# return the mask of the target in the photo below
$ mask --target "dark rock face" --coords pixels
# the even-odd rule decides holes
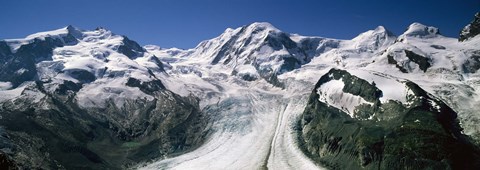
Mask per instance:
[[[293,57],[289,56],[283,58],[284,62],[281,66],[280,69],[281,70],[286,70],[290,71],[300,67],[301,63],[300,61]]]
[[[137,87],[143,92],[147,94],[152,94],[156,91],[163,90],[165,89],[165,87],[159,79],[148,82],[143,82],[137,79],[133,78],[129,78],[126,84],[127,86],[132,87]]]
[[[224,57],[228,57],[227,58],[224,63],[224,64],[228,64],[231,60],[232,62],[232,56],[230,55],[228,55],[228,53],[232,53],[236,55],[240,54],[242,52],[241,49],[233,49],[232,46],[234,45],[241,35],[241,34],[245,32],[246,28],[247,27],[243,27],[239,33],[231,37],[225,44],[221,46],[218,52],[215,56],[211,63],[212,64],[218,64]],[[249,44],[251,40],[248,40],[244,43],[245,45]]]
[[[9,135],[7,133],[3,127],[0,127],[0,169],[19,169],[18,165],[15,162],[12,157],[13,153],[15,150],[15,148],[13,144],[11,143]]]
[[[82,85],[78,83],[75,83],[71,81],[65,81],[61,84],[59,84],[58,88],[54,91],[58,94],[65,95],[67,95],[69,91],[76,92],[78,92],[82,87]]]
[[[80,82],[81,82],[81,84],[85,83],[89,83],[95,81],[96,78],[95,75],[88,71],[80,69],[71,69],[62,71],[60,71],[74,78]]]
[[[265,40],[267,44],[275,50],[280,50],[284,48],[287,49],[290,55],[286,56],[283,56],[284,63],[281,66],[279,73],[290,71],[294,69],[299,68],[302,63],[310,62],[308,61],[314,56],[309,56],[292,40],[290,38],[288,34],[281,32],[280,33],[274,34],[273,33],[268,35]],[[301,59],[304,61],[301,61],[294,56],[297,55],[302,55]]]
[[[477,55],[473,55],[468,58],[462,66],[465,73],[473,73],[477,72],[480,68],[480,51],[475,54]]]
[[[347,82],[352,82],[350,83],[345,83],[345,85],[343,89],[344,92],[359,96],[372,103],[379,102],[378,98],[382,96],[382,92],[376,87],[368,82],[364,80],[352,75],[346,71],[344,70],[336,69],[332,69],[327,74],[332,76],[322,76],[315,86],[315,89],[319,88],[321,85],[331,80],[339,80],[341,79]]]
[[[286,49],[289,54],[282,57],[283,63],[280,67],[280,70],[275,71],[273,70],[262,70],[257,65],[257,69],[261,77],[262,77],[268,82],[273,85],[277,87],[284,88],[284,84],[278,80],[277,75],[289,71],[299,68],[303,64],[309,62],[313,56],[308,55],[298,44],[291,40],[288,34],[281,32],[277,33],[269,33],[265,40],[264,44],[268,45],[270,47],[274,50],[279,50]]]
[[[388,64],[392,64],[396,66],[396,68],[397,68],[403,73],[408,73],[408,71],[400,65],[398,63],[393,57],[392,55],[389,55],[387,56]]]
[[[447,48],[445,47],[440,45],[436,45],[434,44],[429,46],[436,49],[443,50]]]
[[[459,41],[464,41],[468,39],[477,36],[479,33],[480,35],[480,13],[476,13],[474,18],[472,22],[466,26],[464,28],[460,33]]]
[[[12,63],[15,57],[14,56],[10,49],[10,48],[5,41],[0,41],[0,81],[7,81],[13,79],[11,76],[11,75],[13,71],[8,69],[12,68],[10,67],[16,68],[14,67],[18,67],[19,64],[12,66],[11,67],[9,63]]]
[[[157,58],[159,57],[153,56],[150,58],[149,57],[149,61],[155,63],[158,67],[160,69],[155,71],[165,72],[165,68],[163,63]]]
[[[123,41],[122,39],[123,45],[119,46],[117,51],[127,56],[131,59],[134,59],[139,56],[142,56],[145,51],[138,43],[129,39],[125,36],[123,36]]]
[[[419,68],[423,71],[426,72],[427,70],[431,65],[429,60],[430,60],[429,58],[425,57],[408,50],[405,50],[405,53],[406,55],[409,59],[410,60],[418,64]]]
[[[207,136],[208,120],[199,109],[198,99],[191,97],[182,97],[167,90],[162,89],[152,92],[153,100],[142,99],[128,100],[122,108],[118,108],[112,101],[102,108],[80,108],[66,93],[58,93],[50,94],[42,90],[42,83],[38,82],[36,86],[32,88],[46,95],[42,102],[29,104],[28,99],[16,99],[15,101],[2,103],[0,124],[4,129],[8,137],[2,137],[0,128],[0,160],[8,166],[17,166],[28,169],[124,169],[137,163],[154,159],[174,153],[184,152],[199,146]],[[74,89],[78,87],[71,83],[64,83],[67,88]],[[3,150],[11,151],[9,155],[4,156]]]
[[[0,168],[3,169],[10,170],[19,169],[19,168],[13,160],[6,154],[0,151]]]
[[[35,80],[37,71],[35,64],[42,61],[47,61],[52,60],[51,56],[54,48],[58,47],[62,47],[65,45],[72,45],[78,43],[78,41],[75,36],[70,33],[59,38],[45,37],[44,40],[36,38],[31,43],[23,45],[14,53],[10,52],[10,48],[4,41],[0,41],[0,81],[7,81],[12,82],[14,88],[26,81],[30,81]]]
[[[1,58],[0,59],[2,59],[6,58],[10,55],[12,55],[12,53],[9,46],[8,45],[5,41],[0,41],[0,54]]]
[[[236,76],[240,76],[240,78],[246,81],[253,81],[257,80],[257,77],[253,76],[249,74],[238,75],[238,72],[235,70],[233,70],[231,74],[232,75]]]
[[[323,84],[333,79],[342,79],[346,85],[353,82],[353,86],[357,86],[363,94],[357,94],[368,101],[378,100],[379,94],[374,84],[364,83],[356,84],[357,78],[344,71],[332,69],[329,73],[321,77],[311,95],[299,124],[300,130],[299,139],[304,152],[318,162],[332,169],[476,169],[480,168],[480,148],[471,143],[469,138],[461,133],[461,129],[456,118],[456,113],[449,107],[442,102],[433,98],[417,85],[407,81],[406,86],[413,91],[414,95],[410,95],[407,99],[411,104],[407,105],[394,101],[358,107],[354,118],[340,110],[319,101],[319,96],[315,90]],[[353,94],[356,90],[349,90],[345,85],[344,92]],[[374,119],[364,119],[372,115]],[[349,80],[345,79],[350,76]]]
[[[34,39],[32,43],[21,46],[16,53],[6,56],[5,60],[0,67],[0,81],[8,81],[12,82],[13,86],[15,87],[26,81],[34,80],[37,72],[35,64],[37,62],[47,60],[51,60],[52,51],[54,47],[58,46],[62,46],[61,40],[51,38],[47,36],[44,41],[39,39]]]
[[[420,55],[408,50],[404,50],[406,57],[410,60],[407,62],[413,62],[417,64],[421,71],[426,72],[428,68],[430,68],[431,67],[430,58]],[[406,63],[398,63],[394,58],[392,55],[387,55],[387,60],[388,64],[392,64],[396,66],[402,73],[407,73],[412,70],[411,69]]]

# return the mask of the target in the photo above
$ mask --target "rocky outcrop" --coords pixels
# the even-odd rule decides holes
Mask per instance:
[[[119,46],[117,50],[121,53],[127,56],[131,59],[135,59],[136,57],[143,56],[145,49],[142,47],[136,42],[129,39],[125,36],[123,36],[122,45]]]
[[[468,39],[476,36],[479,34],[480,34],[480,13],[476,13],[474,18],[472,22],[463,28],[461,32],[460,33],[459,41],[463,41],[468,40]]]
[[[12,55],[12,53],[9,46],[8,45],[5,41],[0,41],[0,58],[3,59],[7,58],[10,55]]]
[[[417,64],[422,71],[426,72],[429,67],[431,66],[430,61],[430,59],[426,57],[420,55],[408,50],[405,50],[405,53],[408,59],[413,62]]]
[[[400,65],[399,64],[393,57],[392,55],[387,55],[387,60],[388,64],[392,64],[403,73],[408,73],[408,71]]]
[[[412,81],[404,84],[412,91],[406,103],[392,100],[383,103],[375,102],[383,93],[376,88],[374,83],[361,83],[360,78],[350,75],[347,71],[333,69],[319,79],[311,95],[299,125],[301,130],[299,136],[300,143],[306,153],[314,160],[333,169],[472,169],[480,168],[480,148],[471,143],[469,138],[461,133],[462,129],[458,123],[457,116],[455,112],[443,102],[432,97]],[[373,105],[361,105],[357,107],[353,117],[339,109],[320,101],[317,89],[323,84],[332,80],[341,80],[360,90],[353,90],[345,86],[343,90],[345,94],[354,94],[374,103]],[[353,93],[357,91],[361,93]]]
[[[464,64],[462,64],[463,69],[465,73],[476,73],[480,68],[480,51],[476,51],[475,53],[466,60],[465,60]]]
[[[419,69],[424,72],[426,72],[428,68],[430,68],[432,64],[431,63],[431,59],[425,56],[423,56],[412,51],[408,50],[403,50],[404,54],[399,54],[404,58],[403,61],[397,61],[394,56],[396,55],[394,53],[390,54],[387,55],[387,63],[390,64],[395,65],[395,67],[399,69],[402,73],[407,73],[412,72],[414,68],[411,67],[410,62],[411,62],[415,63],[418,68]]]

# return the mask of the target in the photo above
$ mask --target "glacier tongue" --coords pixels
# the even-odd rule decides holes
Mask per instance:
[[[228,168],[241,169],[256,169],[260,168],[281,169],[318,169],[319,167],[303,154],[298,147],[294,126],[299,115],[303,112],[308,94],[308,89],[302,93],[290,93],[270,85],[264,81],[249,82],[239,84],[235,77],[231,77],[226,81],[217,81],[210,77],[207,82],[197,81],[201,83],[208,83],[221,86],[224,91],[206,100],[210,104],[205,104],[204,111],[213,118],[212,135],[206,143],[194,151],[176,157],[164,159],[144,166],[139,169],[224,169]],[[198,84],[194,87],[210,87],[205,84]],[[302,84],[307,89],[313,84]],[[204,88],[206,90],[216,90]]]
[[[282,89],[273,86],[263,79],[258,79],[254,81],[246,81],[236,76],[232,76],[228,71],[228,65],[200,65],[190,60],[179,59],[169,64],[173,67],[166,70],[167,75],[162,75],[166,88],[170,89],[179,94],[186,95],[192,94],[201,98],[200,105],[206,113],[210,115],[213,123],[211,127],[211,136],[203,145],[195,150],[176,157],[166,158],[138,167],[142,169],[255,169],[261,168],[280,169],[321,169],[314,163],[301,151],[297,142],[297,132],[295,128],[298,119],[305,107],[306,101],[313,84],[300,81],[292,81],[286,89]],[[250,72],[255,75],[257,73],[243,66],[239,73]],[[160,56],[160,60],[166,59]],[[169,58],[172,56],[164,56]]]

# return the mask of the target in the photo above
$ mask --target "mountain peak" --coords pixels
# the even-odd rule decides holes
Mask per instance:
[[[440,32],[438,28],[430,26],[427,26],[423,24],[416,22],[415,22],[408,26],[408,27],[406,31],[402,34],[403,36],[418,37],[423,37],[427,38],[429,37],[433,37],[437,35],[440,35]]]
[[[476,36],[479,34],[480,34],[480,12],[479,12],[477,13],[476,13],[473,21],[471,21],[471,23],[464,27],[460,33],[459,41],[463,41]]]
[[[83,37],[83,35],[82,31],[78,29],[71,25],[68,25],[68,26],[53,30],[35,33],[27,36],[28,37],[23,38],[13,39],[5,39],[4,41],[8,44],[12,51],[13,52],[17,52],[15,51],[23,45],[29,44],[29,43],[40,40],[43,41],[47,39],[53,39],[60,40],[63,42],[61,43],[69,44],[76,43],[79,38]]]
[[[67,25],[69,26],[65,27],[65,29],[70,30],[76,30],[77,28],[71,25]]]
[[[28,40],[32,40],[37,38],[42,39],[43,39],[46,37],[61,37],[66,36],[69,34],[73,35],[76,38],[82,37],[82,31],[79,29],[71,25],[69,25],[67,26],[59,29],[48,31],[40,32],[33,34],[29,35],[24,39]]]
[[[377,35],[388,36],[394,36],[394,34],[388,30],[383,26],[377,26],[375,29],[366,31],[366,32],[360,34],[356,37],[353,39],[356,39],[360,37],[369,36]]]
[[[269,31],[280,32],[280,30],[275,27],[271,24],[267,22],[255,22],[253,23],[248,25],[243,27],[243,28],[248,30],[248,32],[255,33],[265,31]]]
[[[384,33],[382,32],[390,34],[392,33],[383,26],[378,26],[372,31],[377,32],[381,32]]]
[[[386,31],[386,28],[385,27],[380,25],[381,26],[378,26],[373,30],[378,31]]]
[[[394,34],[389,31],[384,27],[383,26],[379,26],[374,29],[375,30],[370,30],[360,34],[351,41],[355,43],[353,44],[352,48],[356,48],[362,50],[375,50],[383,46],[391,44],[395,38]]]
[[[99,26],[94,29],[98,31],[103,30],[108,31],[106,30],[109,30],[101,26]]]
[[[250,24],[248,24],[248,27],[258,27],[271,28],[275,28],[271,23],[267,22],[254,22]]]
[[[29,35],[24,39],[33,39],[37,38],[44,39],[46,37],[60,36],[65,35],[69,33],[68,28],[69,27],[64,27],[59,29],[48,31],[40,32],[33,34]]]
[[[67,32],[77,38],[82,37],[82,31],[79,29],[71,25],[68,25],[68,26],[64,28],[65,30],[66,28]]]

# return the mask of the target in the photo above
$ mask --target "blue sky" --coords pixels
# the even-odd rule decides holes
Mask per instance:
[[[269,22],[281,30],[286,32],[343,39],[351,39],[360,33],[376,27],[381,24],[397,35],[402,33],[410,23],[417,22],[438,27],[443,35],[458,37],[458,32],[469,22],[473,19],[474,14],[480,10],[480,0],[324,0],[189,0],[78,0],[74,1],[60,0],[5,0],[0,2],[0,39],[13,38],[21,38],[32,33],[60,28],[71,24],[82,29],[94,29],[101,26],[111,30],[115,33],[125,35],[143,45],[153,44],[165,47],[191,48],[197,45],[200,41],[218,36],[228,27],[234,28],[258,21]]]

